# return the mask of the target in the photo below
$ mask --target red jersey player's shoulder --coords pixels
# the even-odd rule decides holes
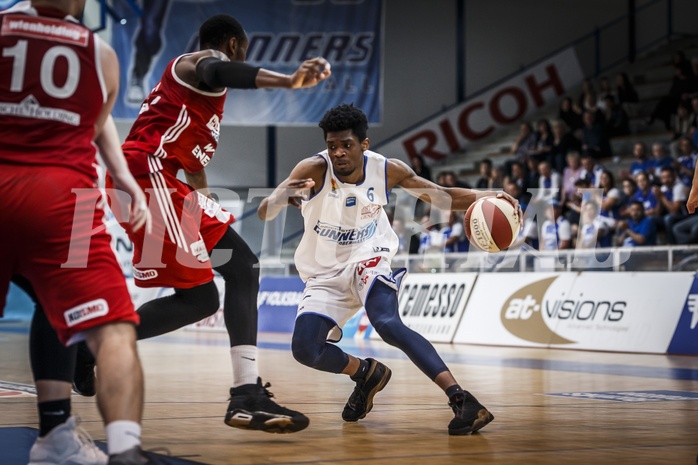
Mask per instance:
[[[229,61],[229,58],[222,52],[215,50],[204,50],[193,53],[182,55],[172,60],[176,62],[174,71],[178,78],[182,80],[191,86],[198,87],[199,81],[196,72],[196,65],[201,59],[209,57],[214,57],[224,61]]]

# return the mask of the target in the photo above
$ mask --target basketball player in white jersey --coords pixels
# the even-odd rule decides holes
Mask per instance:
[[[262,220],[272,220],[287,204],[300,205],[306,230],[295,254],[295,264],[306,286],[298,312],[292,342],[293,355],[300,363],[322,371],[347,374],[357,383],[342,412],[344,421],[359,421],[371,410],[373,398],[389,381],[392,372],[387,366],[371,358],[363,360],[344,352],[331,342],[339,341],[343,324],[363,306],[374,328],[384,341],[403,350],[418,368],[443,389],[455,414],[448,427],[449,435],[463,435],[477,431],[493,420],[493,415],[469,392],[461,388],[432,345],[424,338],[404,325],[399,316],[397,294],[405,269],[393,273],[389,264],[398,247],[398,240],[382,207],[388,203],[390,189],[397,186],[443,210],[465,210],[480,197],[497,196],[510,201],[521,215],[517,200],[504,193],[476,191],[462,188],[445,188],[417,176],[408,165],[398,159],[389,159],[369,150],[368,125],[365,113],[352,105],[340,105],[326,112],[319,125],[323,129],[327,149],[298,163],[291,173],[259,207],[258,214]]]

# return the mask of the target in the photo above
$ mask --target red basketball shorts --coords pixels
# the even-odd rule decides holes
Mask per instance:
[[[75,336],[84,330],[110,322],[139,322],[121,271],[110,245],[110,237],[103,226],[104,206],[102,195],[88,176],[68,168],[9,165],[0,167],[0,266],[0,309],[3,309],[9,282],[13,274],[19,274],[29,280],[61,342],[69,344],[81,338]]]
[[[138,183],[146,194],[149,208],[153,221],[152,234],[146,235],[143,229],[133,232],[126,226],[129,237],[134,244],[133,274],[136,285],[140,287],[161,287],[190,288],[209,282],[214,278],[208,253],[222,237],[231,223],[235,220],[232,214],[222,209],[219,204],[198,193],[186,184],[180,181],[171,173],[162,171],[136,177]],[[115,196],[111,195],[110,199],[116,218],[124,218],[127,210],[123,202],[115,202]],[[113,188],[112,180],[107,178],[107,188]]]

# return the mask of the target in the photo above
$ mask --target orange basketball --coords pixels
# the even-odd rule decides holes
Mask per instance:
[[[488,252],[496,252],[509,248],[517,238],[521,228],[517,212],[511,203],[503,199],[495,197],[486,197],[478,200],[469,207],[464,218],[464,228],[469,241],[480,250]]]

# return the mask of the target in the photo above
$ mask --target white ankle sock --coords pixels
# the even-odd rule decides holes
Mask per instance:
[[[256,384],[259,376],[257,357],[257,347],[252,345],[242,345],[230,347],[233,375],[233,388],[248,384]]]
[[[141,444],[141,425],[132,421],[121,420],[112,422],[106,425],[105,430],[109,455],[118,454]]]

